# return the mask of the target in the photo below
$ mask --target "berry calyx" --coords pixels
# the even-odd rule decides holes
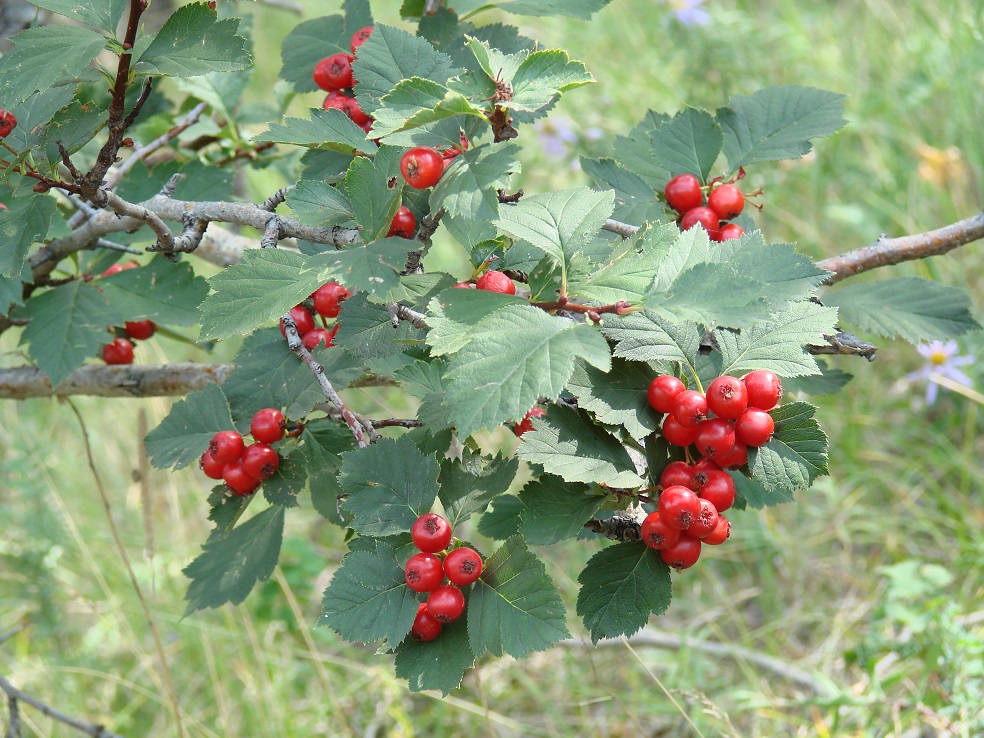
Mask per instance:
[[[482,573],[483,563],[480,554],[470,547],[461,547],[450,552],[446,557],[443,564],[444,573],[452,584],[466,586],[476,581]]]
[[[320,316],[325,317],[334,318],[338,316],[340,312],[340,303],[350,297],[352,293],[339,283],[335,282],[328,282],[320,287],[312,294],[315,310]]]
[[[433,590],[428,596],[426,603],[427,613],[442,623],[450,623],[460,617],[464,610],[465,604],[464,595],[458,587],[451,585],[442,585]]]
[[[684,390],[674,397],[671,413],[673,417],[684,427],[695,428],[699,423],[707,418],[708,412],[708,402],[704,395],[695,390]]]
[[[731,524],[723,515],[719,515],[717,524],[712,532],[701,540],[701,542],[710,545],[720,545],[730,537],[731,528]]]
[[[367,26],[355,32],[351,38],[350,43],[350,47],[352,54],[356,54],[356,50],[368,39],[374,30],[374,26]]]
[[[679,571],[693,566],[699,558],[701,549],[701,540],[683,533],[676,544],[660,551],[661,557],[666,564]]]
[[[687,530],[700,514],[700,500],[691,488],[680,485],[675,485],[664,489],[660,495],[657,507],[660,517],[667,526],[680,530]]]
[[[427,611],[425,603],[420,603],[409,635],[415,640],[421,642],[427,642],[436,639],[442,630],[443,623],[430,615]]]
[[[546,409],[537,406],[534,406],[514,428],[514,432],[516,436],[521,437],[525,433],[533,430],[532,418],[546,416]]]
[[[670,375],[660,375],[653,379],[648,387],[647,400],[652,408],[661,413],[671,413],[674,398],[687,387],[678,377]]]
[[[303,335],[302,343],[309,351],[319,347],[330,347],[334,345],[333,342],[334,332],[324,328],[315,328]]]
[[[291,308],[289,312],[290,316],[294,322],[298,333],[301,337],[314,328],[315,324],[313,316],[308,309],[300,305]],[[280,330],[282,335],[286,336],[286,330],[283,319],[280,319]]]
[[[760,447],[768,443],[772,436],[775,424],[773,419],[768,412],[755,408],[748,408],[735,422],[735,435],[738,440],[752,447]]]
[[[662,433],[667,442],[673,445],[686,447],[692,445],[696,440],[699,427],[695,428],[689,428],[682,425],[679,422],[673,415],[668,415],[663,419]]]
[[[157,324],[150,320],[142,321],[128,321],[124,323],[124,329],[130,339],[137,340],[145,340],[151,338],[157,330]]]
[[[719,229],[720,225],[718,216],[714,211],[705,206],[697,206],[687,211],[682,217],[680,221],[680,230],[685,232],[699,223],[709,235],[716,233]]]
[[[265,408],[256,412],[251,420],[250,431],[254,439],[258,442],[269,444],[282,440],[284,433],[284,416],[277,408]]]
[[[387,237],[397,236],[406,239],[412,239],[416,231],[416,218],[407,206],[400,205],[391,223],[391,227],[387,233]]]
[[[236,431],[229,430],[216,433],[212,438],[209,445],[208,451],[216,462],[226,464],[240,460],[245,450],[245,445],[242,436]]]
[[[113,342],[104,346],[102,350],[102,357],[106,364],[114,365],[127,364],[132,364],[134,356],[134,348],[132,343],[128,340],[124,338],[116,338]]]
[[[411,534],[414,545],[421,551],[427,553],[434,553],[445,549],[450,544],[452,537],[452,530],[448,521],[436,513],[426,513],[418,518],[411,527]]]
[[[699,179],[693,174],[684,173],[670,179],[664,189],[664,197],[668,205],[679,213],[684,213],[702,204],[703,200]]]
[[[405,579],[408,586],[416,592],[431,592],[442,584],[445,574],[440,558],[431,553],[419,553],[410,557],[405,566]]]
[[[744,205],[744,196],[738,187],[733,184],[725,183],[716,188],[709,194],[707,204],[718,216],[720,220],[730,220],[742,212]]]
[[[712,503],[719,514],[733,506],[736,498],[736,490],[733,478],[727,473],[723,471],[708,471],[702,472],[705,476],[705,480],[698,492],[698,497]]]
[[[655,550],[661,550],[673,545],[678,541],[681,534],[680,530],[667,525],[657,512],[650,513],[642,524],[640,530],[641,538],[645,545]]]
[[[713,503],[705,498],[699,498],[700,511],[688,530],[688,534],[698,539],[702,539],[711,533],[718,523],[719,515],[717,510]]]
[[[241,460],[237,460],[226,464],[223,470],[223,478],[226,484],[232,492],[238,496],[243,497],[250,495],[260,486],[260,480],[252,476],[247,473]]]
[[[695,442],[698,450],[701,455],[712,458],[726,454],[734,447],[736,440],[733,424],[722,418],[712,418],[702,422],[697,426]]]
[[[323,59],[315,65],[312,75],[314,82],[320,88],[327,91],[346,89],[353,86],[353,78],[351,65],[355,57],[346,53],[338,53]]]
[[[267,443],[260,442],[249,445],[245,448],[242,458],[243,467],[247,474],[258,480],[265,480],[273,476],[279,467],[280,458],[276,450]]]
[[[416,189],[425,189],[433,186],[439,181],[444,170],[444,160],[440,152],[430,147],[415,147],[406,152],[401,159],[400,167],[402,175],[407,184]]]
[[[726,375],[715,378],[708,386],[706,396],[709,409],[720,418],[732,420],[737,419],[745,410],[747,406],[747,390],[744,384],[737,378]]]
[[[5,138],[10,134],[17,125],[16,117],[11,113],[1,108],[0,109],[0,138]]]
[[[205,475],[209,478],[215,480],[223,479],[223,471],[225,464],[217,461],[213,458],[210,452],[206,450],[200,459],[200,467]]]
[[[490,270],[476,280],[476,289],[511,295],[516,294],[516,289],[515,285],[509,277],[501,271]]]
[[[781,381],[775,373],[769,370],[759,369],[748,373],[742,379],[748,395],[748,407],[756,408],[767,411],[772,409],[778,404],[782,394]]]

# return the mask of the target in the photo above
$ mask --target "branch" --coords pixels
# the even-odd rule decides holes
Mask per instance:
[[[110,209],[119,216],[125,216],[145,223],[157,234],[157,244],[150,250],[170,252],[174,249],[174,237],[170,230],[160,217],[154,212],[140,205],[133,204],[123,199],[110,190],[102,188],[89,200],[97,207],[104,209]]]
[[[50,380],[40,370],[30,367],[0,369],[0,399],[13,399],[17,400],[40,397],[83,395],[106,397],[124,397],[135,398],[185,395],[203,388],[209,384],[221,384],[233,368],[229,364],[202,364],[186,362],[162,365],[89,365],[79,368],[53,389]]]
[[[624,223],[610,219],[607,219],[605,223],[602,227],[602,230],[608,231],[616,234],[626,239],[634,235],[641,227]]]
[[[270,197],[259,206],[261,209],[273,212],[281,204],[285,202],[287,194],[297,186],[295,185],[290,185],[279,189],[273,193]]]
[[[404,270],[400,273],[404,275],[422,273],[421,261],[424,250],[430,246],[432,237],[436,231],[440,221],[447,211],[442,207],[435,212],[430,213],[423,218],[420,226],[415,236],[415,240],[421,244],[422,248],[408,253]]]
[[[609,518],[604,520],[593,518],[587,521],[583,527],[600,534],[612,540],[621,541],[637,541],[641,539],[640,528],[647,515],[642,508],[636,508],[623,511],[617,511]]]
[[[401,320],[408,322],[415,327],[422,330],[427,330],[426,318],[425,314],[413,310],[399,303],[393,302],[385,304],[390,317],[391,326],[397,328]]]
[[[75,728],[96,738],[122,738],[122,736],[107,730],[103,726],[81,721],[66,714],[29,695],[12,685],[4,676],[0,673],[0,687],[7,695],[9,700],[21,702],[30,705],[45,715],[53,719]]]
[[[862,356],[870,362],[876,359],[877,346],[863,341],[853,334],[839,330],[836,334],[823,336],[829,344],[824,346],[812,345],[808,347],[810,353],[816,355],[853,355]]]

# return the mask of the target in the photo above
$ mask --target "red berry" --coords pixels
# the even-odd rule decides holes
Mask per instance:
[[[411,532],[413,542],[420,551],[427,553],[434,553],[445,549],[450,544],[452,537],[452,530],[448,521],[436,513],[426,513],[418,518],[412,525]]]
[[[747,406],[747,391],[745,385],[737,378],[725,375],[713,380],[708,387],[706,392],[708,408],[720,418],[732,420],[736,419],[743,413]]]
[[[314,317],[306,307],[299,305],[292,308],[289,313],[295,324],[298,334],[302,337],[309,331],[315,327]],[[286,330],[282,318],[280,321],[280,330],[282,335],[286,336]]]
[[[679,213],[684,213],[702,204],[703,200],[699,179],[694,174],[680,174],[669,180],[664,190],[664,196],[668,205]]]
[[[720,465],[714,460],[702,457],[694,465],[695,472],[706,471],[720,471],[721,469]]]
[[[17,120],[13,114],[1,108],[0,109],[0,138],[5,138],[10,134],[17,125]]]
[[[443,566],[445,575],[454,584],[461,586],[466,586],[476,581],[482,573],[483,563],[481,556],[475,550],[468,547],[462,547],[450,552],[445,558]]]
[[[132,343],[128,340],[124,338],[116,338],[112,343],[103,346],[102,353],[102,357],[106,364],[114,365],[125,364],[132,364],[134,356],[134,348]]]
[[[255,441],[269,444],[282,440],[284,433],[284,415],[276,408],[265,408],[256,412],[251,420],[250,431]]]
[[[715,459],[721,468],[735,469],[747,464],[747,445],[736,438],[735,446],[729,451],[722,455],[715,457]]]
[[[726,471],[709,471],[702,473],[706,475],[705,481],[698,493],[699,497],[708,501],[713,504],[717,512],[721,513],[732,507],[736,498],[736,490],[734,480]]]
[[[733,184],[722,184],[709,194],[707,206],[714,211],[721,220],[730,220],[742,212],[744,205],[744,196],[738,187]]]
[[[744,229],[738,225],[733,223],[729,223],[721,226],[720,228],[712,237],[714,241],[722,242],[739,238],[745,233]]]
[[[136,268],[140,265],[135,261],[132,260],[124,264],[115,263],[99,275],[105,277],[130,269]]]
[[[693,428],[700,422],[706,419],[708,414],[708,403],[704,395],[694,390],[683,390],[674,398],[671,412],[674,418],[684,427]]]
[[[650,406],[658,412],[663,413],[671,413],[674,398],[687,387],[680,379],[671,375],[660,375],[653,379],[649,386],[647,397]]]
[[[735,422],[735,433],[738,440],[752,447],[759,447],[768,443],[772,436],[774,429],[774,421],[768,412],[755,408],[748,408]]]
[[[416,641],[425,642],[434,640],[441,632],[443,624],[432,616],[426,612],[426,603],[420,603],[410,633],[411,637]]]
[[[490,270],[477,279],[476,284],[477,289],[511,295],[516,293],[515,285],[509,277],[503,273],[495,270]]]
[[[368,39],[374,30],[374,26],[368,26],[356,31],[351,38],[350,43],[350,47],[353,54],[356,54],[356,50]]]
[[[455,289],[472,289],[472,284],[465,282],[459,282],[452,287]]]
[[[677,543],[668,548],[661,550],[661,557],[666,564],[679,571],[693,566],[699,558],[701,549],[701,541],[688,535],[684,534],[680,538]]]
[[[433,186],[439,181],[444,170],[444,160],[441,154],[435,149],[428,147],[415,147],[406,152],[402,157],[400,166],[403,177],[410,186],[416,189],[425,189]]]
[[[717,456],[726,454],[734,447],[736,439],[733,424],[724,418],[713,418],[702,422],[697,426],[695,442],[698,450],[702,455],[713,459]]]
[[[368,115],[364,113],[356,99],[343,94],[337,91],[332,91],[326,97],[322,105],[325,110],[334,109],[339,109],[357,125],[361,127],[373,120]]]
[[[675,485],[664,489],[660,495],[657,507],[660,517],[667,526],[681,530],[687,530],[700,513],[700,503],[698,497],[690,488],[679,485]]]
[[[405,579],[408,586],[413,590],[419,592],[431,592],[441,585],[445,575],[440,558],[431,553],[419,553],[410,557],[405,566]]]
[[[682,217],[680,223],[680,229],[685,232],[699,223],[709,235],[717,232],[719,228],[719,219],[715,212],[709,208],[704,206],[698,206],[687,211]]]
[[[124,329],[128,336],[134,340],[146,340],[153,336],[157,329],[157,325],[151,320],[124,322]]]
[[[465,605],[464,595],[458,587],[451,585],[443,585],[438,587],[429,594],[426,603],[427,611],[429,615],[444,623],[449,623],[457,619],[463,613]]]
[[[236,431],[228,430],[230,431],[220,431],[213,436],[210,442],[208,451],[216,462],[226,464],[240,460],[245,450],[245,446],[242,436]]]
[[[312,296],[316,312],[321,316],[333,318],[338,316],[340,312],[340,303],[349,298],[351,293],[343,286],[336,282],[328,282],[315,291]]]
[[[210,452],[207,450],[203,454],[200,460],[200,467],[205,475],[210,479],[218,480],[223,478],[223,473],[224,463],[218,462],[213,458]]]
[[[258,488],[261,483],[259,479],[255,478],[247,473],[241,460],[236,460],[225,465],[223,471],[223,478],[227,485],[237,496],[244,497],[252,493]]]
[[[688,428],[680,424],[673,415],[668,415],[663,419],[662,433],[667,442],[674,445],[687,447],[696,441],[698,428]]]
[[[274,476],[279,466],[280,458],[276,450],[268,444],[263,442],[257,442],[245,448],[242,459],[243,467],[247,474],[259,480],[264,480]]]
[[[398,209],[392,221],[387,237],[398,236],[405,239],[413,239],[416,229],[416,219],[411,210],[405,206],[401,205]]]
[[[334,345],[333,342],[334,332],[323,328],[315,328],[303,335],[302,344],[309,350],[313,350],[318,347],[330,347]]]
[[[688,534],[696,538],[702,539],[711,533],[717,525],[719,516],[716,507],[710,501],[705,498],[699,499],[700,507],[700,511],[688,530]]]
[[[723,515],[719,515],[717,524],[712,532],[702,539],[702,543],[710,545],[720,545],[730,537],[731,528],[731,524]]]
[[[675,544],[679,539],[681,531],[666,524],[661,518],[658,512],[652,512],[642,523],[640,531],[641,538],[645,545],[655,550],[661,550]]]
[[[690,486],[695,474],[694,467],[682,461],[673,461],[663,471],[660,476],[659,485],[664,488],[677,485]]]
[[[351,64],[354,59],[352,55],[344,53],[338,53],[321,60],[315,66],[312,74],[315,84],[320,88],[327,91],[346,89],[353,86],[353,80]]]
[[[778,404],[782,394],[781,380],[773,371],[763,369],[750,372],[743,377],[742,381],[746,387],[748,398],[748,406],[768,411],[772,409]]]
[[[519,438],[528,431],[533,431],[532,418],[545,416],[547,411],[543,408],[535,406],[525,415],[522,421],[515,426],[514,432]]]

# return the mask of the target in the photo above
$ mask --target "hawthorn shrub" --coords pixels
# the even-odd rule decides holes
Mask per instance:
[[[842,94],[800,86],[773,87],[731,97],[716,110],[648,111],[635,127],[611,141],[612,157],[580,159],[593,185],[533,194],[514,189],[522,136],[564,96],[594,81],[589,71],[562,49],[544,49],[512,25],[481,22],[482,1],[406,0],[392,17],[373,18],[367,0],[346,0],[343,13],[303,21],[282,41],[283,64],[270,108],[242,102],[251,60],[250,24],[216,3],[193,2],[176,10],[156,33],[144,32],[139,0],[32,0],[76,23],[26,28],[0,62],[0,201],[0,330],[17,331],[31,366],[4,371],[7,396],[83,392],[109,396],[188,393],[145,439],[153,464],[162,470],[200,463],[216,484],[208,498],[213,529],[187,573],[187,613],[243,601],[277,564],[286,516],[306,506],[349,531],[348,550],[325,592],[320,622],[350,641],[381,644],[412,689],[451,691],[484,653],[522,658],[568,638],[567,614],[550,573],[534,548],[572,539],[596,551],[579,574],[576,612],[594,641],[634,633],[670,605],[672,586],[687,588],[686,569],[734,534],[722,512],[787,503],[827,471],[827,439],[806,394],[837,391],[849,377],[815,358],[819,354],[875,355],[844,327],[914,342],[952,337],[977,328],[965,293],[924,279],[892,279],[829,289],[852,274],[945,250],[980,236],[980,217],[937,239],[891,240],[818,263],[757,230],[752,215],[768,198],[754,186],[758,168],[801,156],[842,126]],[[202,345],[245,336],[232,365],[134,365],[133,343],[159,330],[197,332]],[[355,387],[405,393],[410,418],[371,417],[354,413],[338,392]],[[274,166],[293,181],[258,205],[235,197],[233,169]],[[561,13],[587,19],[608,0],[512,1],[495,4],[512,15]],[[428,267],[434,235],[459,248],[471,271],[451,274]],[[449,526],[440,550],[424,551],[410,533],[416,521],[434,511]],[[299,118],[285,114],[299,95],[320,89],[328,95]],[[425,613],[431,585],[441,587],[440,623]],[[196,272],[196,257],[223,268],[208,280]],[[474,530],[497,545],[486,547],[450,533]],[[504,425],[520,438],[509,445],[493,432]],[[445,584],[439,565],[465,567]],[[252,239],[228,228],[253,227]],[[780,385],[798,398],[779,400]]]

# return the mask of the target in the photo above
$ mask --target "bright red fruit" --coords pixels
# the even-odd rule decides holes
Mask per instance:
[[[696,441],[698,428],[688,428],[680,424],[673,415],[668,415],[663,419],[662,433],[667,442],[673,445],[682,446],[688,446],[692,444]]]
[[[400,166],[403,177],[410,186],[416,189],[425,189],[433,186],[439,181],[444,170],[444,160],[440,152],[430,147],[415,147],[406,152],[402,157]]]
[[[703,473],[706,475],[704,483],[698,492],[698,496],[702,499],[708,500],[715,508],[720,513],[732,507],[736,498],[736,490],[733,478],[725,471],[709,471]]]
[[[748,461],[747,454],[747,445],[736,438],[735,445],[731,450],[722,455],[714,457],[722,469],[735,469],[745,465]]]
[[[710,534],[718,524],[719,514],[714,504],[705,498],[699,498],[700,511],[688,530],[688,534],[696,538],[701,539]]]
[[[708,403],[704,395],[695,390],[684,390],[674,397],[671,411],[674,418],[684,427],[695,428],[698,423],[706,419],[708,414]]]
[[[655,550],[661,550],[673,545],[678,541],[681,534],[680,530],[669,526],[661,518],[657,511],[647,516],[641,526],[640,532],[641,538],[645,545]]]
[[[405,206],[401,205],[398,209],[392,221],[387,237],[398,236],[405,239],[413,239],[416,229],[416,219],[411,210]]]
[[[781,380],[772,370],[755,370],[745,375],[742,379],[747,391],[748,399],[748,406],[768,411],[774,408],[778,403],[782,395]]]
[[[321,60],[315,65],[312,76],[315,83],[321,89],[328,91],[345,89],[353,86],[353,80],[351,64],[354,59],[352,55],[344,53],[338,53]]]
[[[458,587],[451,585],[443,585],[438,587],[429,594],[426,603],[427,613],[443,623],[449,623],[457,619],[463,612],[465,605],[464,595]]]
[[[322,107],[327,110],[334,108],[339,109],[357,125],[362,126],[370,122],[373,118],[364,113],[356,99],[340,93],[337,91],[331,91],[324,101]]]
[[[127,364],[133,364],[134,352],[133,344],[128,340],[124,338],[116,338],[113,342],[104,346],[102,350],[102,357],[106,364],[114,365]]]
[[[687,530],[700,513],[700,502],[697,496],[690,488],[678,484],[664,489],[660,495],[657,507],[660,517],[667,526],[681,530]]]
[[[748,403],[747,390],[742,381],[734,377],[724,375],[713,380],[708,387],[706,394],[708,407],[717,417],[733,420],[738,418],[745,410]]]
[[[153,336],[157,329],[157,325],[152,320],[146,320],[142,321],[124,322],[124,329],[128,336],[134,340],[146,340]]]
[[[736,440],[733,424],[724,418],[713,418],[701,422],[696,429],[696,437],[695,441],[698,450],[702,455],[713,459],[728,452],[734,447]]]
[[[318,347],[330,347],[334,345],[333,342],[334,332],[323,328],[315,328],[303,335],[302,344],[309,350],[313,350]]]
[[[647,399],[652,408],[661,413],[670,413],[672,410],[674,397],[687,388],[683,382],[675,376],[669,375],[660,375],[653,379],[648,388]]]
[[[444,579],[445,574],[440,558],[431,553],[419,553],[410,557],[405,566],[405,579],[408,586],[413,590],[419,592],[430,592],[440,586]]]
[[[733,184],[723,184],[711,191],[708,197],[708,207],[714,211],[721,220],[730,220],[742,212],[744,205],[744,196],[738,187]]]
[[[356,31],[351,38],[350,43],[350,47],[353,54],[357,54],[356,50],[370,37],[374,29],[374,26],[368,26]]]
[[[418,604],[418,610],[410,632],[411,637],[415,640],[421,642],[427,642],[436,639],[442,630],[443,624],[432,616],[427,612],[425,603]]]
[[[731,528],[731,524],[723,515],[719,515],[717,524],[713,531],[702,539],[702,543],[710,545],[720,545],[730,537]]]
[[[680,230],[685,232],[699,223],[709,235],[717,232],[720,226],[717,214],[712,210],[705,206],[697,206],[687,211],[682,217],[680,223]]]
[[[546,409],[537,406],[534,406],[524,417],[522,421],[515,426],[514,433],[520,438],[526,431],[533,431],[532,418],[546,416]]]
[[[351,293],[343,286],[336,282],[329,282],[317,289],[312,295],[315,309],[318,314],[324,317],[328,317],[333,318],[338,316],[340,312],[340,303],[349,298]]]
[[[444,573],[452,583],[461,586],[466,586],[476,581],[479,577],[483,569],[482,557],[475,550],[468,547],[461,547],[449,553],[446,557],[443,564]]]
[[[306,307],[299,305],[292,308],[289,312],[296,326],[298,334],[302,337],[309,331],[315,327],[314,317]],[[280,319],[280,332],[286,337],[286,331],[283,319]]]
[[[748,408],[735,422],[735,433],[738,440],[752,447],[759,447],[768,443],[772,436],[774,429],[774,421],[768,412],[755,408]]]
[[[490,270],[477,279],[476,284],[477,289],[505,294],[514,295],[516,291],[515,285],[509,277],[503,273],[495,270]]]
[[[276,408],[265,408],[256,412],[251,420],[250,431],[256,441],[269,444],[281,440],[284,433],[284,415]]]
[[[10,134],[17,125],[17,120],[13,114],[1,108],[0,109],[0,138],[5,138]]]
[[[216,462],[226,464],[240,460],[245,450],[245,445],[242,436],[236,431],[229,430],[216,433],[212,438],[209,445],[208,451]]]
[[[695,474],[694,467],[682,461],[674,461],[667,465],[662,472],[659,481],[659,485],[664,488],[677,485],[690,486]]]
[[[276,450],[267,443],[260,442],[249,445],[245,448],[242,459],[243,467],[247,474],[259,480],[265,480],[274,475],[279,467],[280,458]]]
[[[684,533],[676,544],[660,551],[661,557],[666,564],[679,571],[693,566],[699,558],[701,550],[701,541]]]
[[[722,242],[739,238],[745,233],[744,229],[739,225],[732,223],[727,223],[729,224],[722,225],[717,232],[716,237],[712,234],[712,238],[718,242]]]
[[[684,213],[702,204],[703,200],[699,179],[694,174],[681,174],[670,179],[664,190],[664,196],[668,205],[679,213]]]
[[[216,480],[223,479],[223,471],[225,464],[217,461],[213,458],[210,452],[207,450],[203,454],[200,460],[200,467],[205,475],[209,478]]]
[[[241,460],[237,460],[226,464],[223,470],[223,478],[227,485],[237,496],[244,497],[254,492],[259,486],[261,482],[247,473]]]
[[[414,544],[420,550],[426,553],[434,553],[445,549],[450,544],[452,537],[452,530],[448,521],[436,513],[426,513],[418,518],[412,525],[411,534]]]

